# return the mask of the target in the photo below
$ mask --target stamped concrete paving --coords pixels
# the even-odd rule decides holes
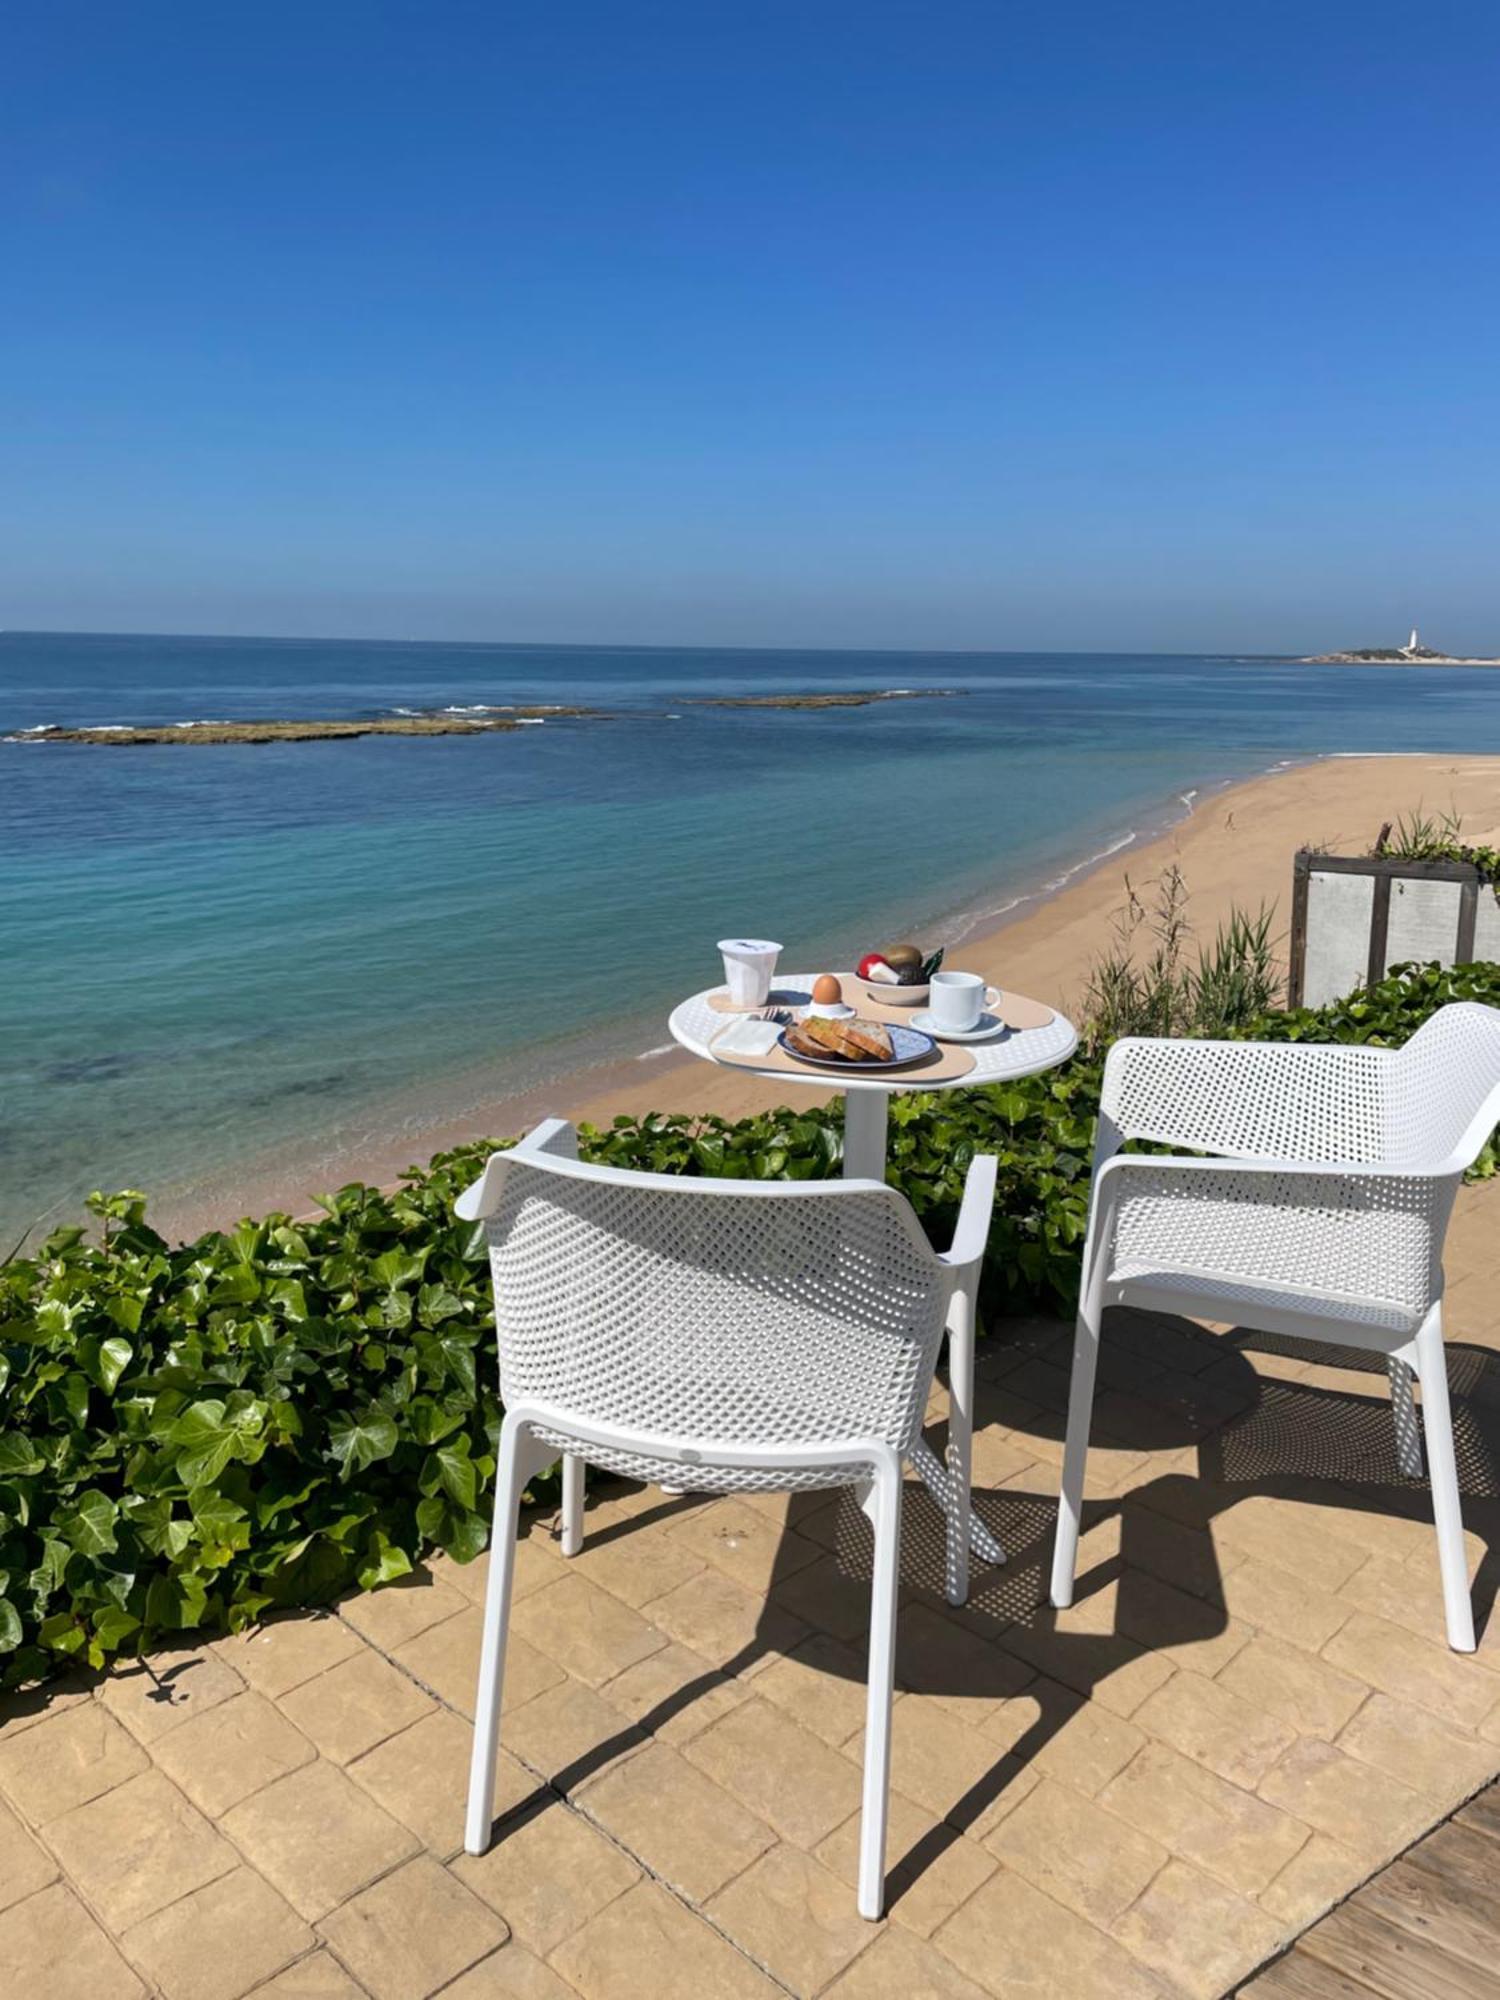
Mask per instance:
[[[703,1502],[615,1484],[592,1493],[584,1554],[565,1564],[543,1518],[525,1524],[507,1682],[496,1840],[483,1858],[462,1854],[461,1820],[485,1565],[448,1564],[344,1605],[8,1704],[0,1739],[0,1980],[27,1999],[418,2000],[715,2000],[718,1995],[1055,1999],[1223,1995],[1500,1771],[1500,1635],[1467,1660],[1447,1652],[1425,1489],[1398,1476],[1382,1376],[1351,1360],[1122,1313],[1109,1325],[1077,1605],[1059,1616],[1042,1603],[1066,1381],[1067,1331],[1034,1321],[984,1345],[975,1461],[979,1506],[1012,1552],[957,1612],[942,1601],[939,1523],[920,1492],[907,1505],[888,1919],[871,1926],[854,1914],[868,1549],[857,1510],[828,1496]],[[1500,1323],[1490,1242],[1498,1195],[1465,1193],[1450,1250],[1450,1351],[1478,1612],[1489,1611],[1500,1517]]]

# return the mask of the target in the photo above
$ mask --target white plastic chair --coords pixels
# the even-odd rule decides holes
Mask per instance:
[[[1091,1209],[1074,1351],[1051,1598],[1061,1608],[1072,1601],[1090,1415],[1103,1309],[1116,1302],[1381,1353],[1387,1357],[1401,1471],[1420,1478],[1425,1431],[1449,1644],[1461,1652],[1475,1649],[1442,1332],[1442,1247],[1456,1189],[1500,1119],[1500,1012],[1473,1002],[1439,1009],[1398,1051],[1370,1047],[1126,1039],[1114,1045],[1105,1064]],[[1213,1159],[1121,1154],[1127,1138],[1219,1154]],[[1422,1427],[1417,1426],[1412,1377],[1422,1386]]]
[[[460,1216],[486,1222],[494,1282],[502,1396],[504,1403],[466,1828],[467,1851],[482,1854],[491,1841],[495,1760],[520,1498],[529,1478],[564,1453],[563,1553],[581,1547],[584,1460],[630,1478],[713,1493],[854,1487],[875,1531],[858,1909],[876,1919],[883,1902],[903,1458],[915,1455],[940,1340],[951,1308],[966,1339],[994,1196],[995,1160],[971,1164],[952,1250],[934,1253],[904,1196],[874,1181],[758,1182],[645,1174],[579,1163],[573,1127],[554,1119],[491,1160],[457,1205]],[[949,1512],[967,1524],[967,1452],[958,1453],[964,1484]]]

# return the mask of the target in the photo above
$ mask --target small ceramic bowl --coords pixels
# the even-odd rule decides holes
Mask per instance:
[[[898,985],[861,979],[856,976],[854,982],[867,1003],[905,1008],[925,1007],[928,1003],[930,991],[929,983]]]

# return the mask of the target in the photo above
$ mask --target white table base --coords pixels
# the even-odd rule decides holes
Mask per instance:
[[[843,1177],[883,1181],[885,1173],[888,1114],[888,1097],[884,1091],[849,1090],[845,1096]]]

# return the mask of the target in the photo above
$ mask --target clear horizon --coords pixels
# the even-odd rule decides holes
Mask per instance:
[[[1271,4],[1246,17],[1170,0],[1015,17],[972,0],[803,7],[772,0],[744,18],[671,1],[622,9],[584,0],[541,17],[335,0],[309,13],[274,0],[251,15],[140,15],[84,0],[15,23],[0,164],[0,251],[12,281],[0,343],[0,619],[8,628],[545,644],[959,651],[1304,652],[1401,642],[1412,624],[1456,654],[1500,646],[1492,541],[1500,507],[1500,396],[1489,329],[1500,306],[1496,10],[1460,0],[1421,17],[1388,0],[1352,12]]]
[[[378,646],[448,646],[536,651],[745,652],[788,653],[877,653],[966,656],[1048,655],[1067,656],[1208,658],[1238,654],[1269,661],[1297,659],[1298,653],[1248,645],[1158,648],[1037,646],[964,646],[933,644],[886,644],[844,645],[828,642],[737,645],[731,642],[684,639],[669,641],[624,641],[604,638],[552,639],[493,637],[444,638],[413,632],[370,634],[326,632],[198,631],[136,628],[15,626],[0,628],[0,637],[197,640],[213,643]],[[1385,640],[1351,640],[1347,646],[1319,648],[1326,651],[1385,646]]]

